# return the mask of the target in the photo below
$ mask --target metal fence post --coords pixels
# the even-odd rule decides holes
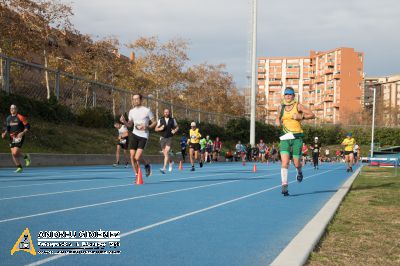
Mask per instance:
[[[92,90],[93,100],[93,106],[95,109],[96,105],[96,93],[94,89]]]
[[[3,72],[3,89],[8,95],[10,92],[10,71],[11,65],[10,67],[11,62],[9,58],[6,58],[5,61]]]
[[[60,72],[57,70],[55,74],[55,92],[57,101],[59,101],[60,93]]]
[[[200,125],[201,121],[201,113],[202,112],[198,111],[198,122]]]

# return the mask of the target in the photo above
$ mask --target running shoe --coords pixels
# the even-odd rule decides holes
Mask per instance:
[[[145,173],[146,177],[148,177],[152,175],[151,165],[150,164],[146,164],[148,165],[145,165]]]
[[[192,166],[190,171],[195,171],[195,168],[196,167]]]
[[[130,163],[126,162],[125,167],[126,168],[128,168],[129,164]]]
[[[160,168],[160,172],[163,174],[166,174],[166,170],[162,168]]]
[[[28,167],[31,163],[31,158],[29,154],[26,154],[24,159],[25,163],[25,166]]]
[[[286,184],[284,185],[282,185],[282,192],[283,196],[289,196],[288,189],[288,185]]]
[[[119,164],[118,163],[114,163],[113,166],[114,167],[118,167]]]
[[[174,161],[173,163],[172,161],[169,165],[169,167],[168,171],[171,172],[172,172],[173,168]]]
[[[201,169],[203,166],[203,162],[201,160],[199,164],[200,166]]]
[[[23,170],[23,168],[21,167],[19,167],[13,172],[17,173],[21,173]]]
[[[353,172],[353,170],[351,166],[349,169],[349,172]]]
[[[303,178],[303,173],[302,172],[298,172],[296,178],[299,183],[302,182]]]

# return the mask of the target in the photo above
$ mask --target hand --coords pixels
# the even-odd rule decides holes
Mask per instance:
[[[1,136],[3,140],[5,138],[6,134],[6,132],[3,132]]]
[[[25,133],[24,132],[20,132],[17,136],[17,138],[22,138],[23,137]]]
[[[142,131],[146,129],[144,128],[146,128],[144,124],[139,124],[135,126],[137,130],[142,130]]]
[[[176,132],[175,128],[174,130],[173,128],[171,131],[172,134],[175,134]]]
[[[162,124],[159,128],[160,131],[164,130],[165,126],[163,125]]]

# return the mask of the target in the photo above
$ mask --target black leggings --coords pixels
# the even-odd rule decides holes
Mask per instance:
[[[318,166],[319,160],[318,161],[319,155],[319,153],[313,153],[313,161],[314,167]]]

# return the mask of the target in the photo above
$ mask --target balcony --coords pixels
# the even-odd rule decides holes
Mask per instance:
[[[270,80],[269,85],[282,85],[282,81],[271,81]]]
[[[270,93],[271,91],[274,92],[279,92],[283,89],[280,87],[270,87],[269,89]]]
[[[333,96],[331,95],[326,95],[322,97],[322,101],[325,102],[333,102]]]
[[[266,73],[266,69],[264,68],[258,68],[258,73]]]
[[[289,79],[298,79],[299,77],[299,73],[289,72],[291,73],[286,73],[286,78]]]
[[[258,74],[258,79],[265,79],[265,75],[263,74]]]
[[[270,106],[266,108],[269,110],[267,111],[277,111],[278,109],[278,107],[276,106]]]
[[[329,95],[333,95],[334,94],[334,90],[332,89],[327,89],[329,90],[325,90],[325,94]]]
[[[328,62],[324,65],[327,67],[334,67],[334,62]]]
[[[324,83],[325,80],[324,77],[319,77],[315,79],[315,83],[319,84],[320,83]]]
[[[335,79],[340,79],[340,74],[334,74],[333,77]]]
[[[333,103],[332,107],[337,108],[341,107],[340,106],[339,107],[340,103],[336,103],[338,102],[334,103]]]
[[[310,85],[311,84],[311,80],[304,80],[303,83],[303,85]]]
[[[310,73],[309,76],[312,80],[313,79],[315,78],[315,74],[314,73]]]
[[[329,68],[325,70],[325,75],[333,74],[333,69],[331,68]]]
[[[333,123],[333,118],[332,117],[328,117],[324,119],[326,123]]]

